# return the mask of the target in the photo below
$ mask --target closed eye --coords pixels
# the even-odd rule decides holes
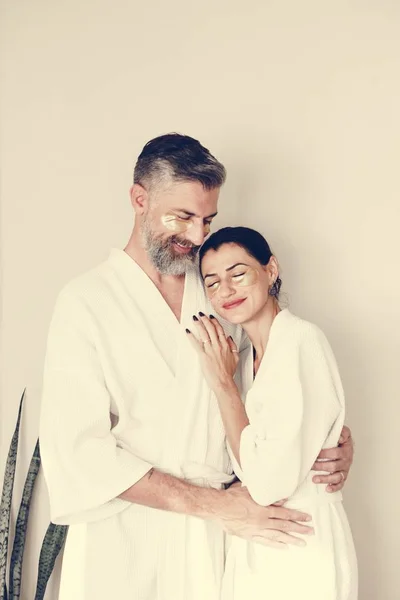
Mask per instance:
[[[233,275],[232,279],[233,277],[233,279],[237,278],[242,277],[246,274],[245,273],[242,273],[238,274]]]

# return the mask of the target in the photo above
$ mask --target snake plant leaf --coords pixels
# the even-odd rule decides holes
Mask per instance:
[[[37,440],[33,455],[29,466],[28,473],[26,478],[21,502],[16,522],[13,547],[11,556],[9,580],[9,600],[17,600],[20,598],[22,566],[29,514],[30,505],[33,493],[35,483],[40,466],[40,457],[39,440]]]
[[[0,600],[7,600],[7,589],[6,574],[9,536],[9,529],[14,482],[17,456],[19,433],[22,412],[22,408],[26,390],[24,390],[20,402],[17,421],[7,457],[1,501],[0,506]]]
[[[43,600],[47,585],[54,567],[56,559],[64,543],[68,530],[68,526],[64,525],[57,525],[50,523],[45,535],[40,553],[39,561],[37,587],[34,600]]]

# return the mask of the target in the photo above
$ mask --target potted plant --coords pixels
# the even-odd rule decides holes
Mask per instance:
[[[7,579],[7,563],[10,534],[10,518],[17,458],[20,427],[22,411],[26,390],[24,390],[20,401],[17,420],[7,457],[0,508],[0,600],[20,600],[22,568],[30,506],[36,480],[41,464],[39,440],[37,440],[27,474],[15,526],[13,543]],[[37,583],[35,596],[34,600],[43,600],[47,585],[54,567],[56,559],[64,543],[68,528],[67,526],[50,523],[43,540],[39,558]]]

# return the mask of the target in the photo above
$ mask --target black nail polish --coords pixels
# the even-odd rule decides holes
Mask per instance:
[[[187,327],[185,331],[186,331],[186,333],[190,334],[191,333],[189,329]]]
[[[215,316],[211,314],[209,316],[210,319],[215,319]]]
[[[193,314],[193,319],[194,321],[198,321],[198,318],[194,315]]]
[[[204,317],[205,316],[203,312],[199,312],[200,317]]]

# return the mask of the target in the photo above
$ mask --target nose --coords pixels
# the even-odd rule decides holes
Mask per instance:
[[[222,300],[228,298],[236,293],[235,289],[232,285],[229,280],[225,281],[221,280],[218,291],[218,294]]]
[[[186,239],[196,246],[200,246],[202,245],[207,234],[206,232],[204,223],[194,223],[188,230],[185,235]]]

